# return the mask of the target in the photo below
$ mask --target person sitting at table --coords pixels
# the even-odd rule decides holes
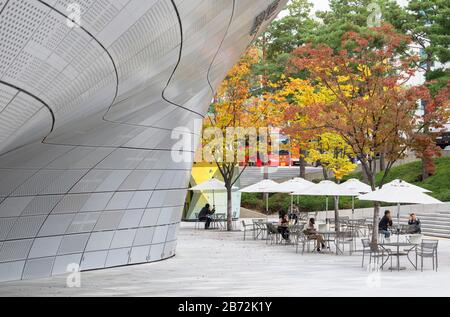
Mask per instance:
[[[382,218],[379,223],[379,233],[385,235],[383,236],[387,239],[390,238],[391,234],[391,233],[389,230],[393,225],[391,213],[389,210],[386,210],[383,217]]]
[[[299,219],[298,218],[298,212],[295,208],[295,206],[293,210],[289,215],[289,220],[293,220],[291,221],[295,224],[297,224]]]
[[[289,218],[288,214],[280,214],[280,217],[278,225],[278,232],[281,234],[282,238],[286,240],[286,241],[290,241],[289,222]]]
[[[417,217],[415,213],[411,213],[410,216],[408,223],[408,228],[407,233],[410,234],[421,234],[421,223],[419,219]]]
[[[323,236],[317,232],[315,225],[315,219],[312,217],[309,221],[308,225],[304,232],[308,239],[317,241],[317,251],[320,252],[321,248],[325,248],[325,241]]]
[[[210,206],[211,205],[207,203],[201,210],[199,214],[199,221],[205,221],[205,230],[209,229],[211,221],[212,221],[212,216],[215,212],[215,208],[214,207],[211,211]]]

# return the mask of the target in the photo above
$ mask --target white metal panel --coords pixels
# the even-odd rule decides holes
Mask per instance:
[[[163,253],[165,258],[170,257],[175,255],[175,251],[177,243],[177,241],[170,241],[172,242],[167,242],[164,247],[164,251]]]
[[[58,254],[59,255],[76,253],[80,253],[84,251],[85,247],[90,236],[89,232],[84,234],[80,234],[68,235],[64,236],[59,247]]]
[[[131,248],[122,248],[124,249],[120,249],[110,250],[108,254],[106,262],[105,267],[109,267],[120,266],[128,264],[129,259],[131,250]]]
[[[100,212],[86,212],[84,213],[80,213],[75,216],[66,233],[70,234],[71,233],[76,233],[91,232],[94,228],[101,214]]]
[[[73,273],[73,270],[68,270],[72,267],[79,267],[82,255],[81,253],[77,254],[74,254],[61,256],[57,256],[54,263],[52,273],[52,275],[57,275],[64,274]]]
[[[53,196],[49,195],[39,196],[33,198],[30,202],[24,209],[21,214],[21,216],[38,215],[48,215],[62,198],[64,196],[58,195]]]
[[[144,210],[128,210],[127,212],[126,210],[118,227],[118,229],[120,229],[134,228],[138,227],[144,212]]]
[[[32,216],[28,217],[19,217],[8,235],[8,239],[20,239],[34,237],[36,236],[40,228],[45,220],[46,216]]]
[[[23,268],[25,264],[25,261],[16,261],[18,262],[14,262],[0,263],[0,282],[4,282],[17,280],[21,279],[22,275]]]
[[[131,251],[129,263],[132,264],[143,263],[148,262],[149,258],[150,248],[149,244],[145,246],[141,246],[133,247]]]
[[[27,260],[24,270],[22,278],[25,279],[31,279],[38,278],[47,277],[51,276],[52,269],[55,257],[47,257],[49,258],[31,259]]]
[[[134,192],[116,192],[110,200],[107,206],[106,205],[106,210],[120,210],[127,209],[127,207],[134,194]]]
[[[27,240],[23,240],[5,241],[0,251],[0,262],[4,262],[22,260],[27,258],[30,249],[33,242],[32,238]]]
[[[33,199],[33,197],[9,197],[4,200],[0,205],[0,217],[15,217],[19,216],[22,212]]]
[[[130,230],[118,230],[116,231],[110,247],[112,249],[128,247],[132,246],[136,233],[137,229],[132,229]]]
[[[154,209],[149,209],[145,210],[143,217],[140,224],[141,227],[156,226],[158,221],[159,216],[161,211],[161,209],[157,208],[152,208]]]
[[[152,243],[153,237],[155,231],[155,227],[149,227],[145,228],[139,228],[137,231],[133,244],[135,246],[148,245]]]
[[[153,237],[152,244],[157,244],[165,242],[166,240],[168,230],[168,226],[159,226],[155,228],[155,231]]]
[[[6,239],[8,234],[15,223],[17,218],[0,218],[0,240],[2,240]]]
[[[134,195],[129,204],[128,208],[131,209],[145,209],[152,194],[152,192],[148,191],[137,191],[139,192],[134,192]]]
[[[106,259],[108,252],[109,251],[100,251],[98,252],[87,252],[83,255],[81,263],[81,270],[89,270],[101,268],[104,268]]]
[[[109,249],[112,239],[114,235],[114,231],[108,231],[106,232],[98,232],[92,233],[92,234],[89,239],[88,243],[86,247],[86,251],[106,250]]]
[[[150,249],[149,260],[150,261],[156,261],[160,260],[164,258],[164,244],[153,244],[155,245],[151,245]]]
[[[113,230],[117,229],[123,216],[124,212],[122,211],[105,211],[107,212],[103,212],[98,220],[94,230],[96,231],[109,230]]]
[[[65,233],[72,222],[76,214],[63,214],[61,215],[51,215],[47,218],[42,226],[41,230],[39,231],[38,236],[42,236],[61,235]]]
[[[107,204],[112,197],[114,193],[91,193],[89,197],[85,204],[83,206],[80,211],[100,211],[105,210]]]
[[[63,237],[61,236],[56,236],[54,237],[38,238],[34,240],[32,247],[28,256],[28,258],[36,258],[53,256],[57,254],[57,251],[59,247]]]

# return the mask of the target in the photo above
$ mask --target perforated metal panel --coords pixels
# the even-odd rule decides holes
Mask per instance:
[[[80,268],[82,269],[80,270],[89,270],[93,269],[104,268],[108,251],[101,251],[97,252],[87,252],[83,255]]]
[[[83,252],[85,248],[90,235],[89,233],[85,234],[80,234],[68,235],[64,236],[59,247],[58,253],[56,254],[60,255],[77,253],[81,253]]]
[[[26,259],[33,242],[31,238],[26,240],[21,240],[5,241],[1,250],[0,251],[0,262],[8,262]]]
[[[27,260],[24,270],[22,278],[25,279],[30,279],[46,277],[50,276],[51,274],[54,261],[55,257],[48,257],[50,258],[31,259]]]
[[[102,213],[96,225],[94,230],[96,231],[109,230],[116,230],[118,227],[120,223],[124,213],[124,211],[107,211]]]
[[[92,233],[89,239],[86,249],[86,251],[107,250],[109,249],[112,240],[114,235],[114,231],[108,231],[106,232],[98,232]]]
[[[46,219],[39,232],[37,236],[43,236],[62,235],[66,232],[68,228],[72,223],[75,216],[74,214],[65,214],[61,215],[51,215]]]
[[[31,216],[27,217],[22,217],[18,218],[8,235],[8,239],[19,239],[36,237],[41,227],[45,220],[46,216]]]
[[[101,212],[89,212],[87,213],[81,213],[76,215],[73,220],[66,232],[68,234],[76,233],[91,232],[94,228],[101,214]]]
[[[36,258],[47,257],[56,255],[61,242],[63,237],[61,236],[57,236],[55,237],[51,237],[41,238],[35,239],[29,254],[27,258]]]

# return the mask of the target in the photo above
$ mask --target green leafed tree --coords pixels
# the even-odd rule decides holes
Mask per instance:
[[[340,47],[342,35],[348,32],[359,32],[369,27],[380,26],[376,24],[384,22],[388,22],[397,29],[402,25],[405,18],[405,13],[403,8],[394,0],[329,0],[330,10],[316,13],[317,17],[322,21],[320,25],[308,40],[315,44],[325,44],[332,48],[337,49]]]
[[[262,79],[263,88],[267,88],[266,82],[277,82],[285,71],[286,66],[291,52],[298,47],[306,43],[312,31],[318,26],[318,22],[312,18],[312,14],[313,4],[306,0],[291,0],[287,6],[282,17],[273,21],[266,31],[258,40],[256,44],[262,53],[261,61],[254,68],[255,74],[260,75]]]

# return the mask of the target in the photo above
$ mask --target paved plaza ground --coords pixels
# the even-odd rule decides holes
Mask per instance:
[[[439,240],[439,272],[433,272],[429,261],[424,272],[415,271],[410,265],[406,271],[396,272],[385,271],[378,273],[369,273],[367,269],[361,268],[361,254],[338,256],[331,254],[296,254],[293,246],[266,245],[265,241],[243,240],[241,232],[231,232],[194,230],[191,224],[183,224],[180,230],[177,254],[174,258],[161,262],[88,272],[83,272],[81,276],[82,284],[80,288],[66,288],[66,276],[29,281],[20,281],[0,284],[0,296],[186,296],[190,297],[199,296],[449,296],[450,266],[450,240]],[[401,259],[405,264],[407,259]]]

